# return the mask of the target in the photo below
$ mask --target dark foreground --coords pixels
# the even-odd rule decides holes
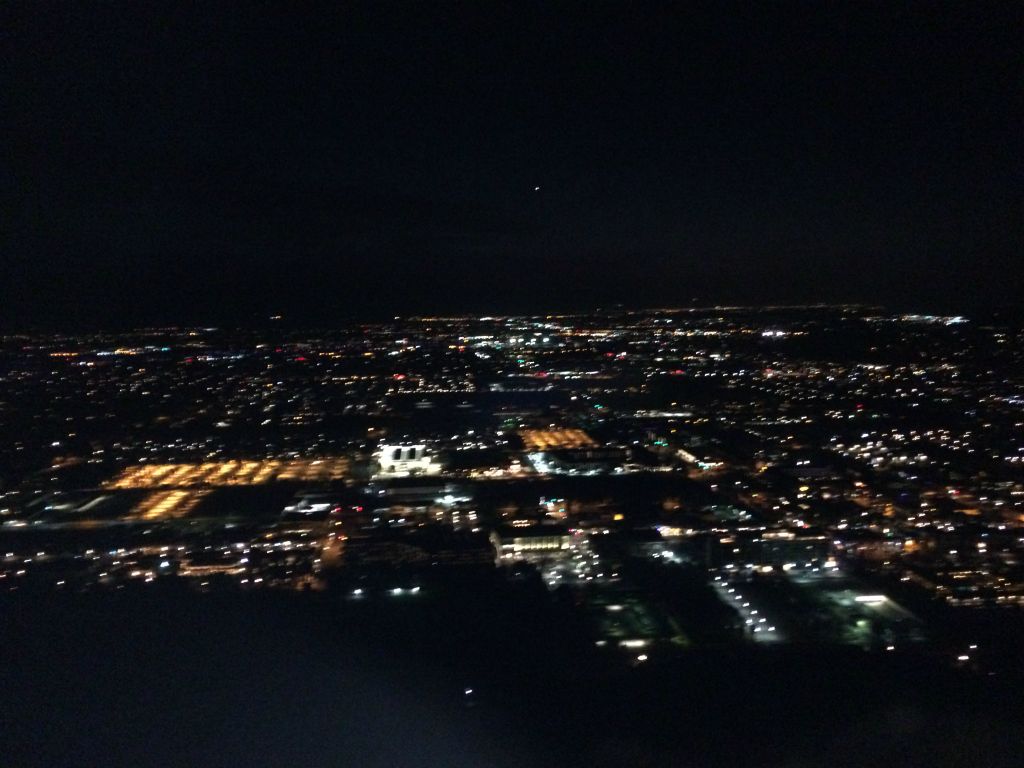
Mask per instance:
[[[845,650],[700,650],[631,668],[615,656],[603,657],[554,611],[512,595],[463,594],[445,599],[341,601],[325,595],[201,595],[151,592],[0,601],[0,764],[7,766],[590,766],[1019,766],[1024,752],[1024,699],[1017,677],[979,677],[941,668],[923,656],[871,655]]]

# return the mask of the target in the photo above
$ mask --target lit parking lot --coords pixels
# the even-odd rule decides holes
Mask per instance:
[[[528,451],[541,452],[549,450],[586,448],[596,446],[595,441],[581,429],[568,428],[543,430],[535,429],[523,429],[519,433]]]
[[[132,516],[141,520],[152,521],[179,518],[188,515],[208,492],[203,490],[167,490],[165,491],[156,491],[147,495],[132,511]]]
[[[288,481],[319,482],[343,479],[348,475],[349,460],[339,457],[319,459],[259,460],[239,460],[220,462],[157,464],[145,464],[128,467],[106,485],[110,489],[182,488],[261,485],[266,483]]]

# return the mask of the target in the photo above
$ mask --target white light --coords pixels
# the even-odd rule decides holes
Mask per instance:
[[[878,604],[886,602],[887,599],[885,595],[859,595],[854,598],[856,602],[868,604]]]
[[[647,641],[642,639],[631,639],[619,641],[620,646],[628,648],[638,648],[647,646]]]

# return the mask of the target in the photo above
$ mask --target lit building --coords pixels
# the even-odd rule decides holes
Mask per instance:
[[[496,553],[496,560],[499,565],[518,561],[539,562],[563,555],[571,548],[572,537],[567,530],[559,526],[538,525],[526,527],[502,527],[491,532],[490,537]]]
[[[379,465],[378,476],[401,477],[416,475],[432,475],[439,474],[442,468],[435,455],[424,444],[410,445],[397,445],[392,444],[381,446],[375,457]]]

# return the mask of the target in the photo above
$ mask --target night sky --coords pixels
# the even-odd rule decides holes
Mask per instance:
[[[162,323],[246,323],[279,312],[298,322],[321,323],[424,312],[522,312],[595,307],[837,301],[879,302],[900,308],[967,313],[1016,301],[1024,278],[1024,5],[1015,2],[591,3],[161,3],[8,2],[0,13],[4,67],[0,217],[0,324],[5,328],[119,326]]]

